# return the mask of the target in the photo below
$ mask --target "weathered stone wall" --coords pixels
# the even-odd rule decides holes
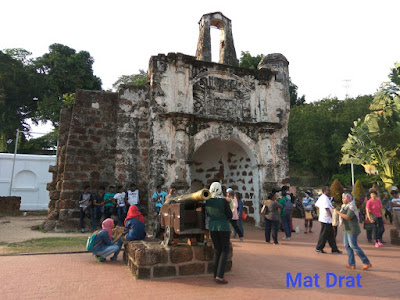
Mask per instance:
[[[19,212],[21,201],[21,197],[9,196],[5,196],[7,197],[0,197],[0,211],[1,213],[14,214],[16,215],[20,213]]]
[[[259,65],[258,71],[236,67],[234,63],[226,61],[222,65],[179,53],[151,56],[148,72],[148,84],[138,87],[121,86],[117,93],[78,91],[76,102],[72,111],[63,110],[60,122],[59,148],[56,168],[50,170],[54,172],[53,181],[49,186],[51,198],[48,225],[60,227],[77,226],[78,197],[85,183],[95,188],[99,185],[120,184],[127,188],[134,181],[139,187],[144,213],[148,220],[146,227],[154,223],[154,204],[151,197],[157,185],[162,185],[165,190],[174,185],[179,195],[208,185],[213,181],[221,181],[224,187],[232,186],[241,195],[248,213],[255,223],[260,223],[259,202],[272,189],[289,183],[287,147],[287,128],[290,110],[288,60],[281,54],[268,54]],[[230,31],[230,20],[217,13],[205,15],[211,26],[228,26]]]
[[[125,243],[124,261],[126,262],[133,275],[137,279],[154,279],[164,277],[186,276],[207,274],[213,272],[213,258],[214,250],[212,246],[200,245],[196,246],[182,245],[167,247],[160,245],[160,240],[156,239],[152,240],[150,239],[145,241],[138,241]],[[232,267],[232,261],[233,249],[231,243],[229,254],[227,260],[225,271],[230,271]]]
[[[116,184],[115,174],[117,134],[116,135],[117,121],[118,98],[116,93],[77,90],[76,101],[71,112],[68,112],[68,108],[64,109],[60,119],[60,133],[57,171],[53,169],[55,175],[52,182],[49,186],[51,201],[49,205],[49,219],[44,226],[49,229],[79,228],[79,196],[85,185],[90,185],[94,191],[101,185]]]

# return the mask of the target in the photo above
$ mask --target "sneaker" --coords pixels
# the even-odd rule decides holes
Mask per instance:
[[[376,248],[379,248],[380,246],[378,242],[376,242],[375,245]]]
[[[346,264],[346,268],[352,269],[356,269],[356,267],[355,266],[347,265]]]
[[[378,240],[378,242],[376,242],[380,245],[378,246],[383,246],[383,243],[382,242]]]
[[[269,241],[266,241],[266,243],[271,244],[273,242]]]
[[[342,254],[343,252],[339,250],[335,251],[332,251],[332,254]]]
[[[325,254],[326,252],[324,250],[316,249],[315,250],[316,253],[320,253]]]
[[[99,263],[103,263],[105,260],[106,259],[101,256],[97,256],[96,254],[96,258]]]
[[[313,233],[310,229],[309,232],[309,233]]]
[[[243,242],[243,238],[240,238],[240,242]]]
[[[278,243],[274,243],[274,245],[280,245],[279,241]]]
[[[307,234],[307,231],[303,232],[306,234]]]
[[[286,236],[281,239],[283,240],[291,240],[291,237],[286,237]]]
[[[372,267],[372,264],[366,264],[368,265],[363,265],[363,270],[366,270]]]

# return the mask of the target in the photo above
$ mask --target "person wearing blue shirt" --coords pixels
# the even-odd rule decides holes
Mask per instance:
[[[165,199],[165,196],[168,195],[166,192],[161,190],[161,186],[159,184],[157,187],[157,190],[152,196],[153,201],[155,201],[155,206],[157,214],[159,214],[161,208],[164,203]]]

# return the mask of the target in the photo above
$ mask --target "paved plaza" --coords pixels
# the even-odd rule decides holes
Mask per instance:
[[[318,254],[314,252],[319,230],[319,223],[315,222],[313,234],[295,233],[291,241],[280,241],[281,245],[277,246],[264,243],[264,232],[260,230],[247,230],[245,234],[245,242],[241,243],[237,240],[233,240],[234,253],[232,271],[226,274],[228,285],[217,285],[212,279],[212,274],[198,277],[172,278],[149,281],[135,280],[125,264],[121,261],[99,264],[89,253],[79,254],[38,255],[22,256],[0,256],[0,299],[179,299],[337,299],[400,299],[400,247],[387,244],[378,249],[366,241],[365,231],[359,236],[359,243],[371,261],[373,268],[363,272],[360,260],[356,256],[357,270],[346,269],[347,257],[342,241],[342,232],[338,236],[339,249],[345,252],[341,255],[331,255],[329,245],[325,249],[329,254]],[[307,287],[286,288],[287,273],[291,273],[294,279],[297,273],[302,273],[302,277],[318,274],[320,287],[306,288]],[[326,273],[332,273],[336,276],[346,276],[342,287],[326,287]],[[346,280],[350,277],[355,279],[358,273],[361,277],[360,283],[362,287],[346,287]],[[394,227],[386,224],[385,241],[389,242],[389,230]],[[302,225],[301,220],[294,220],[294,225]],[[279,239],[283,238],[283,233],[279,233]],[[123,259],[121,253],[119,259]],[[334,277],[330,277],[332,283]]]

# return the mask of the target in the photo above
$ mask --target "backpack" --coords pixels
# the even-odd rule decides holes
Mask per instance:
[[[292,215],[293,211],[293,205],[291,201],[286,198],[285,199],[285,205],[283,209],[283,212],[285,216],[289,216]]]
[[[92,252],[94,248],[98,246],[102,241],[101,241],[96,244],[95,243],[95,239],[97,235],[100,232],[96,232],[94,233],[90,236],[88,237],[86,245],[86,250],[90,252]]]

